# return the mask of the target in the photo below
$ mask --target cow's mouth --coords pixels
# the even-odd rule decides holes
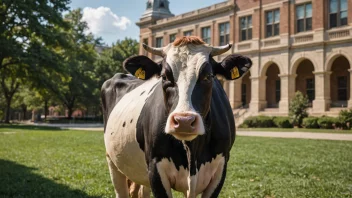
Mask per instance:
[[[174,133],[169,133],[169,134],[174,136],[175,138],[179,140],[190,141],[194,139],[199,135],[198,133],[194,133],[180,132],[172,132]]]

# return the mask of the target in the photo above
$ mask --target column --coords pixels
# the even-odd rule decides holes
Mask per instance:
[[[330,89],[330,87],[326,87],[327,85],[328,84],[324,81],[330,81],[330,78],[327,78],[327,72],[321,71],[313,72],[314,75],[315,73],[315,99],[313,102],[313,112],[317,112],[320,113],[324,112],[328,110],[328,105],[330,102],[327,95],[328,91],[326,90]]]
[[[230,81],[229,88],[229,99],[232,109],[238,108],[238,107],[242,105],[241,98],[241,89],[242,79],[238,79],[236,80]]]
[[[250,77],[251,81],[251,94],[250,111],[257,113],[265,108],[267,103],[265,99],[265,91],[266,78],[268,77],[264,76],[263,77],[257,76],[259,77]]]
[[[348,101],[348,108],[352,108],[352,69],[347,70],[350,72],[350,80],[349,84],[350,82],[349,89],[349,93],[350,97]]]
[[[279,74],[281,86],[280,94],[279,109],[280,112],[287,113],[289,112],[289,93],[290,75],[286,74]]]

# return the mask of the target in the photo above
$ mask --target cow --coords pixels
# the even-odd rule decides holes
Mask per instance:
[[[123,66],[130,74],[117,74],[102,85],[101,96],[104,118],[104,137],[108,166],[117,197],[129,197],[127,179],[142,185],[140,197],[148,197],[151,191],[154,197],[172,197],[172,189],[183,193],[185,197],[193,198],[200,194],[205,198],[218,196],[224,183],[226,175],[227,163],[230,157],[230,152],[235,140],[235,124],[232,110],[225,92],[217,76],[232,80],[238,79],[248,71],[252,64],[250,58],[236,54],[230,54],[220,62],[216,62],[212,57],[223,54],[233,46],[229,44],[215,48],[206,44],[198,37],[179,37],[173,42],[162,48],[156,48],[143,44],[145,50],[162,58],[161,62],[157,63],[145,56],[132,56],[124,61]]]

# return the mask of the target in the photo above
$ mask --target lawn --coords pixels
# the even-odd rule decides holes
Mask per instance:
[[[266,131],[273,132],[303,132],[322,133],[327,133],[344,134],[352,134],[352,130],[343,130],[325,129],[317,129],[299,128],[237,128],[237,131],[259,131],[268,132]]]
[[[16,127],[15,129],[4,126],[0,128],[0,197],[114,197],[114,193],[105,159],[103,136],[102,132],[75,131],[43,128]],[[231,153],[226,181],[220,197],[352,197],[352,142],[270,138],[238,137]]]

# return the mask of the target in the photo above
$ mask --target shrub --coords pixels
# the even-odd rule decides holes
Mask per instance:
[[[250,128],[267,128],[272,127],[274,126],[272,118],[267,116],[257,116],[255,117],[250,117],[245,120],[241,126],[242,126]]]
[[[318,120],[318,124],[321,129],[333,129],[336,122],[338,121],[337,118],[329,117],[322,116],[324,117],[320,117]]]
[[[352,125],[352,109],[347,109],[349,110],[341,110],[339,114],[338,119],[341,125],[341,127],[345,128],[346,129],[351,129]]]
[[[274,116],[273,121],[275,125],[276,126],[280,128],[292,128],[293,126],[290,121],[290,118],[288,117],[275,117]]]
[[[306,128],[319,128],[318,122],[319,118],[315,117],[306,117],[308,118],[304,118],[303,121],[302,125]]]
[[[308,114],[306,110],[308,108],[309,102],[308,98],[301,93],[302,92],[297,91],[295,94],[294,98],[291,100],[289,108],[289,115],[291,122],[294,126],[298,126],[301,127],[303,119],[306,117],[308,117]]]

